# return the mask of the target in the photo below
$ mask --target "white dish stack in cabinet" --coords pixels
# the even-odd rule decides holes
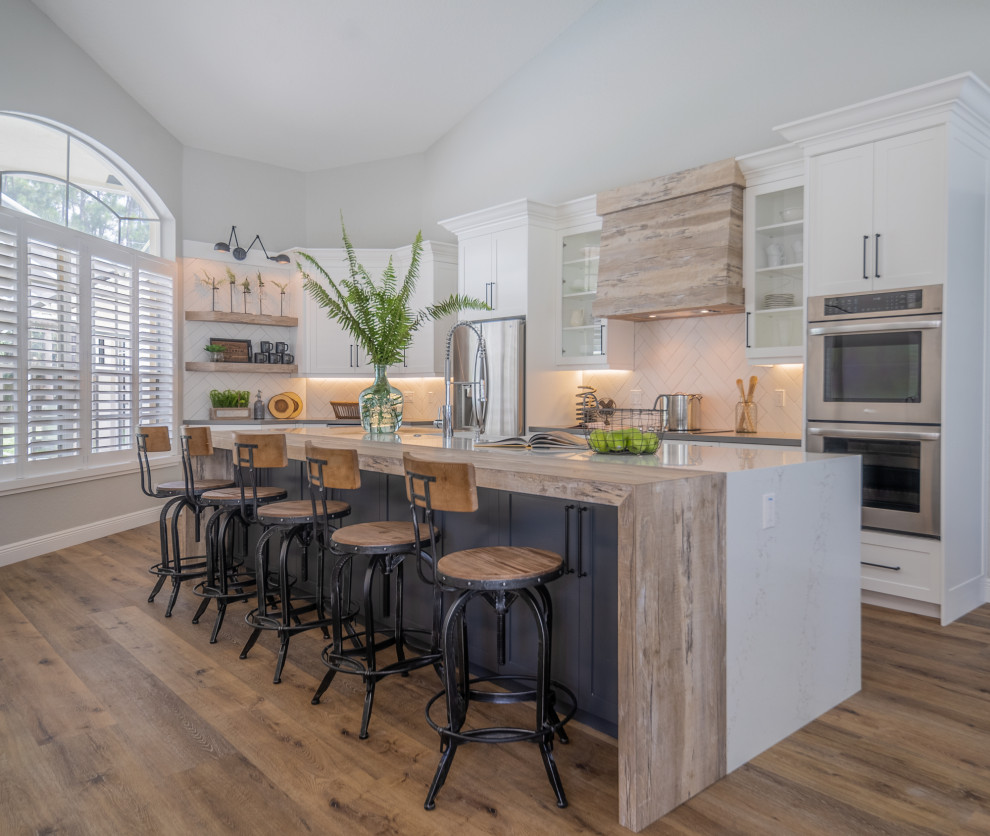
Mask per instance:
[[[743,221],[743,278],[746,315],[746,356],[749,363],[804,363],[805,307],[805,243],[804,158],[799,148],[792,145],[739,157],[737,161],[746,179]]]
[[[874,600],[936,615],[946,624],[989,599],[990,589],[987,567],[990,520],[990,394],[990,348],[985,339],[990,305],[987,257],[990,238],[990,88],[969,72],[780,127],[776,131],[803,149],[807,162],[808,296],[818,296],[942,284],[943,292],[941,427],[940,515],[941,539],[926,539],[885,532],[863,531],[863,587]]]
[[[634,366],[633,322],[595,318],[592,313],[592,305],[596,297],[602,222],[595,212],[597,196],[590,196],[559,205],[557,241],[559,292],[555,297],[555,364],[561,368],[591,368],[631,370]]]

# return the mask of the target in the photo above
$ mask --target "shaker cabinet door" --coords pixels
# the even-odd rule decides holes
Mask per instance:
[[[939,129],[928,129],[875,143],[874,240],[874,289],[891,289],[940,283],[945,280],[947,219],[945,146],[944,133]]]
[[[811,159],[809,177],[810,199],[808,225],[808,273],[809,295],[841,294],[871,290],[873,211],[873,146],[866,145],[817,156]]]

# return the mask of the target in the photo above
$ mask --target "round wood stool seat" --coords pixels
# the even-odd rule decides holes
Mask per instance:
[[[306,500],[287,500],[260,506],[257,511],[257,519],[266,525],[293,525],[311,523],[321,520],[325,516],[340,517],[350,513],[350,505],[342,501],[326,501],[326,510],[320,507],[314,516],[312,501]]]
[[[212,505],[240,505],[242,497],[241,489],[237,487],[229,487],[206,491],[202,496],[203,501]],[[285,489],[274,487],[260,487],[256,488],[254,495],[250,491],[245,494],[245,500],[247,504],[254,504],[255,499],[259,502],[272,502],[287,498],[288,493]]]
[[[412,522],[376,521],[345,526],[335,531],[332,537],[332,547],[338,551],[361,554],[377,554],[411,552],[418,542]],[[428,542],[429,532],[426,526],[420,525],[420,542]],[[434,528],[434,536],[438,536],[438,530]]]
[[[485,547],[458,551],[444,556],[437,562],[438,579],[446,586],[465,589],[513,589],[544,584],[561,576],[564,571],[564,561],[560,555],[549,551],[527,547]]]
[[[198,496],[208,491],[232,487],[236,483],[232,480],[216,479],[205,479],[201,480],[196,480],[193,484],[193,492]],[[184,480],[182,481],[172,481],[159,484],[156,489],[161,492],[168,492],[168,495],[176,495],[183,494],[186,490],[186,485]]]

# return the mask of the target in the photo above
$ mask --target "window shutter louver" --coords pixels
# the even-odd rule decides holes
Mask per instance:
[[[129,449],[133,433],[132,421],[133,363],[133,329],[134,285],[133,267],[92,256],[90,267],[91,278],[90,291],[92,344],[90,357],[92,405],[91,410],[91,439],[93,452]]]
[[[18,430],[19,407],[22,399],[19,370],[20,344],[18,322],[18,304],[17,235],[13,228],[0,225],[0,466],[14,463],[18,455],[18,445],[20,441]]]
[[[27,385],[27,458],[31,460],[77,455],[81,452],[81,387],[79,251],[30,237],[27,242],[27,304],[28,308]]]
[[[174,412],[175,379],[174,374],[174,313],[173,282],[172,277],[141,268],[139,272],[138,373],[138,419],[140,424],[171,423]]]

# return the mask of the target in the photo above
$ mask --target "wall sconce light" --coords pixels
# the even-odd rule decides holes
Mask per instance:
[[[219,242],[215,244],[214,250],[218,251],[231,253],[236,260],[243,261],[246,257],[249,250],[257,243],[260,245],[267,259],[280,264],[286,264],[290,263],[290,257],[284,253],[274,256],[270,256],[265,248],[263,243],[260,238],[260,234],[255,236],[248,248],[242,248],[239,243],[236,233],[236,226],[232,226],[231,233],[227,242]],[[231,251],[231,241],[236,245]]]

